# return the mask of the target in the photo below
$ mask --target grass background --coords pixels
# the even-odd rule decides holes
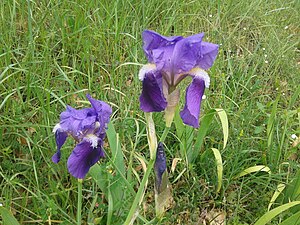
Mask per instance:
[[[138,1],[134,0],[98,1],[26,1],[2,0],[0,4],[0,193],[0,202],[11,210],[18,220],[24,224],[30,223],[39,224],[61,222],[73,225],[76,212],[76,180],[67,173],[65,163],[73,144],[71,140],[63,147],[62,162],[55,166],[50,159],[56,148],[52,128],[59,120],[59,115],[67,104],[78,108],[87,106],[85,94],[90,93],[97,98],[109,102],[113,107],[114,114],[112,120],[119,134],[125,159],[128,164],[132,149],[148,158],[143,114],[139,109],[138,97],[142,86],[138,78],[139,64],[147,63],[142,50],[141,32],[145,29],[152,29],[167,36],[176,35],[189,35],[205,31],[205,41],[220,44],[220,51],[214,66],[209,72],[211,79],[210,89],[206,91],[207,98],[202,105],[202,116],[210,108],[223,108],[228,113],[230,130],[227,148],[223,150],[224,178],[221,194],[215,197],[214,188],[216,181],[214,161],[210,154],[204,164],[199,161],[191,168],[181,161],[170,178],[172,182],[186,169],[182,176],[173,184],[174,198],[177,205],[166,214],[168,224],[198,224],[202,210],[215,208],[227,212],[228,224],[251,224],[265,212],[271,197],[279,182],[288,182],[299,168],[298,147],[291,147],[291,134],[300,134],[299,97],[291,104],[291,100],[300,83],[299,64],[299,1],[240,1],[236,0],[220,1]],[[84,184],[83,218],[104,218],[107,213],[107,202],[95,184],[89,178]],[[222,131],[216,119],[205,140],[202,150],[222,146]],[[241,179],[232,178],[247,167],[266,163],[272,170],[272,176],[261,173]],[[180,157],[178,141],[170,134],[167,139],[169,167],[173,158]],[[143,210],[148,217],[153,213],[153,194],[151,188],[146,194]],[[274,116],[271,132],[266,128],[276,99],[278,103]],[[164,123],[161,115],[155,115],[158,135],[162,132]],[[140,162],[134,158],[131,170],[139,170]],[[123,219],[128,213],[125,209],[119,216]],[[110,170],[109,162],[104,160],[105,169]],[[135,189],[138,185],[136,181],[132,183]],[[132,199],[127,199],[129,206]],[[137,134],[139,142],[135,143]]]

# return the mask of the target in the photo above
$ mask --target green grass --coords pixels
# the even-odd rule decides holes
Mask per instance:
[[[300,82],[299,65],[299,1],[240,1],[236,0],[224,1],[138,1],[132,0],[100,1],[30,1],[5,0],[0,2],[0,193],[0,203],[10,210],[21,223],[48,224],[62,221],[66,224],[75,224],[77,201],[77,181],[67,173],[65,163],[74,143],[70,141],[63,147],[62,161],[56,166],[50,159],[56,148],[52,128],[59,120],[59,115],[67,104],[78,108],[87,106],[84,95],[89,92],[96,98],[109,102],[113,107],[113,123],[120,139],[130,185],[136,190],[143,174],[136,153],[149,160],[144,119],[137,100],[142,86],[138,78],[139,64],[147,63],[142,50],[141,32],[145,29],[152,29],[165,35],[189,35],[205,31],[205,41],[221,44],[217,60],[209,73],[211,77],[211,88],[205,92],[207,98],[202,105],[202,116],[212,108],[223,108],[227,113],[229,121],[229,139],[226,148],[221,151],[224,169],[222,189],[219,195],[214,194],[217,180],[214,156],[210,152],[203,161],[199,159],[193,166],[187,166],[184,160],[179,162],[174,173],[169,173],[176,205],[168,211],[164,224],[198,224],[202,212],[215,208],[226,212],[229,224],[251,224],[266,212],[270,200],[278,184],[289,182],[299,168],[299,147],[291,147],[291,134],[300,134],[299,96],[295,94]],[[89,175],[83,184],[83,200],[82,215],[84,220],[102,219],[101,224],[105,224],[109,216],[107,198]],[[216,118],[208,130],[201,152],[213,147],[220,150],[223,146],[223,136],[220,122]],[[179,143],[175,136],[176,132],[174,125],[166,140],[168,163],[169,169],[173,158],[182,156]],[[151,179],[140,214],[151,221],[154,211],[153,183]],[[246,168],[263,164],[269,166],[273,174],[257,173],[237,179],[233,178]],[[117,215],[112,215],[112,221],[124,221],[135,195],[129,193]],[[164,123],[162,115],[158,114],[154,115],[158,135],[162,135]],[[108,158],[101,161],[101,169],[114,172],[115,168]],[[137,223],[143,224],[143,218],[138,218]],[[107,151],[109,155],[112,149],[108,146]],[[274,107],[277,98],[279,103]]]

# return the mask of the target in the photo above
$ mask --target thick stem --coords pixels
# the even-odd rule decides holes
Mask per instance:
[[[81,219],[82,203],[82,184],[83,180],[82,179],[78,179],[78,195],[77,210],[77,225],[81,225]]]

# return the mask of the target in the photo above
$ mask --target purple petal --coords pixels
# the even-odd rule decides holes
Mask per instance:
[[[156,186],[159,190],[161,184],[162,176],[166,169],[167,168],[166,163],[166,156],[164,150],[163,144],[160,141],[158,144],[154,169],[156,176]]]
[[[184,109],[180,112],[180,115],[184,123],[188,125],[195,127],[193,128],[198,128],[199,126],[199,119],[201,103],[205,88],[205,81],[202,79],[195,77],[194,78],[191,84],[187,87],[185,100],[186,100]]]
[[[150,30],[146,30],[142,33],[143,43],[143,47],[145,54],[147,57],[149,62],[153,63],[153,57],[152,50],[171,45],[174,45],[175,43],[183,38],[182,36],[178,36],[168,37],[161,35],[160,34]]]
[[[61,129],[57,129],[55,133],[56,142],[57,148],[57,152],[52,156],[52,160],[54,163],[58,163],[60,160],[61,154],[60,150],[62,146],[65,142],[67,137],[68,137],[68,134],[65,132],[59,130]]]
[[[162,70],[168,73],[172,72],[173,67],[172,60],[173,52],[175,45],[170,45],[168,46],[159,48],[152,51],[153,62],[156,64],[157,70]]]
[[[140,101],[140,107],[142,111],[147,112],[158,112],[162,111],[166,108],[167,104],[167,102],[163,94],[162,85],[162,74],[158,71],[151,71],[147,73],[146,73],[144,78],[143,81],[143,87],[141,95],[139,99]]]
[[[201,68],[205,70],[209,69],[213,64],[217,56],[218,52],[218,48],[219,46],[215,44],[206,42],[202,42],[201,47],[201,56],[198,60],[197,65]]]
[[[94,124],[96,121],[96,115],[97,115],[93,108],[88,108],[77,110],[69,106],[68,105],[66,111],[62,112],[60,116],[60,124],[62,129],[67,132],[72,134],[73,137],[77,137],[83,130],[88,129],[93,129]]]
[[[98,144],[98,147],[94,148],[92,147],[90,142],[83,140],[83,141],[76,145],[76,146],[68,159],[67,163],[70,174],[79,179],[83,179],[88,172],[91,166],[93,166],[100,158],[104,156],[101,143]]]
[[[100,123],[99,134],[105,132],[105,129],[110,120],[110,117],[112,113],[112,108],[106,103],[105,102],[94,99],[89,95],[87,95],[87,97],[95,111],[97,115],[97,121]]]
[[[172,58],[173,68],[173,73],[176,74],[187,72],[196,66],[197,62],[197,61],[201,56],[201,44],[204,33],[200,33],[183,39],[177,42],[174,49]]]

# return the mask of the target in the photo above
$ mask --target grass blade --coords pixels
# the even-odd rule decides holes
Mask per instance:
[[[228,140],[229,129],[228,126],[228,118],[226,113],[225,110],[221,109],[215,109],[221,121],[221,123],[223,131],[224,140],[222,141],[224,141],[223,145],[223,149],[225,148]]]
[[[219,193],[220,190],[222,185],[223,170],[223,166],[222,159],[221,155],[218,149],[214,148],[212,148],[212,150],[214,154],[216,161],[217,171],[218,183],[216,191],[216,193]]]
[[[287,219],[285,220],[281,223],[278,225],[293,225],[300,224],[300,211],[298,211],[298,212],[291,216]]]
[[[276,189],[272,197],[268,206],[268,211],[269,211],[272,205],[276,200],[280,194],[281,194],[285,187],[285,185],[283,184],[279,184]]]
[[[7,209],[2,206],[0,206],[0,213],[2,217],[3,221],[3,225],[19,225],[18,221],[15,218],[8,209]]]
[[[194,149],[188,152],[187,151],[188,161],[189,163],[193,163],[195,161],[199,154],[203,141],[204,137],[205,137],[209,127],[212,121],[215,114],[215,110],[213,109],[211,109],[203,118],[201,122],[201,125],[198,131],[198,133],[194,147]]]
[[[287,210],[292,207],[300,204],[300,201],[295,201],[293,202],[287,203],[276,208],[270,211],[269,211],[262,216],[254,225],[264,225],[268,223],[270,221],[275,217],[284,211]]]
[[[260,172],[266,172],[270,174],[271,172],[270,168],[266,166],[262,165],[260,165],[256,166],[250,167],[244,170],[234,178],[239,178],[243,176],[247,175],[251,173]]]

